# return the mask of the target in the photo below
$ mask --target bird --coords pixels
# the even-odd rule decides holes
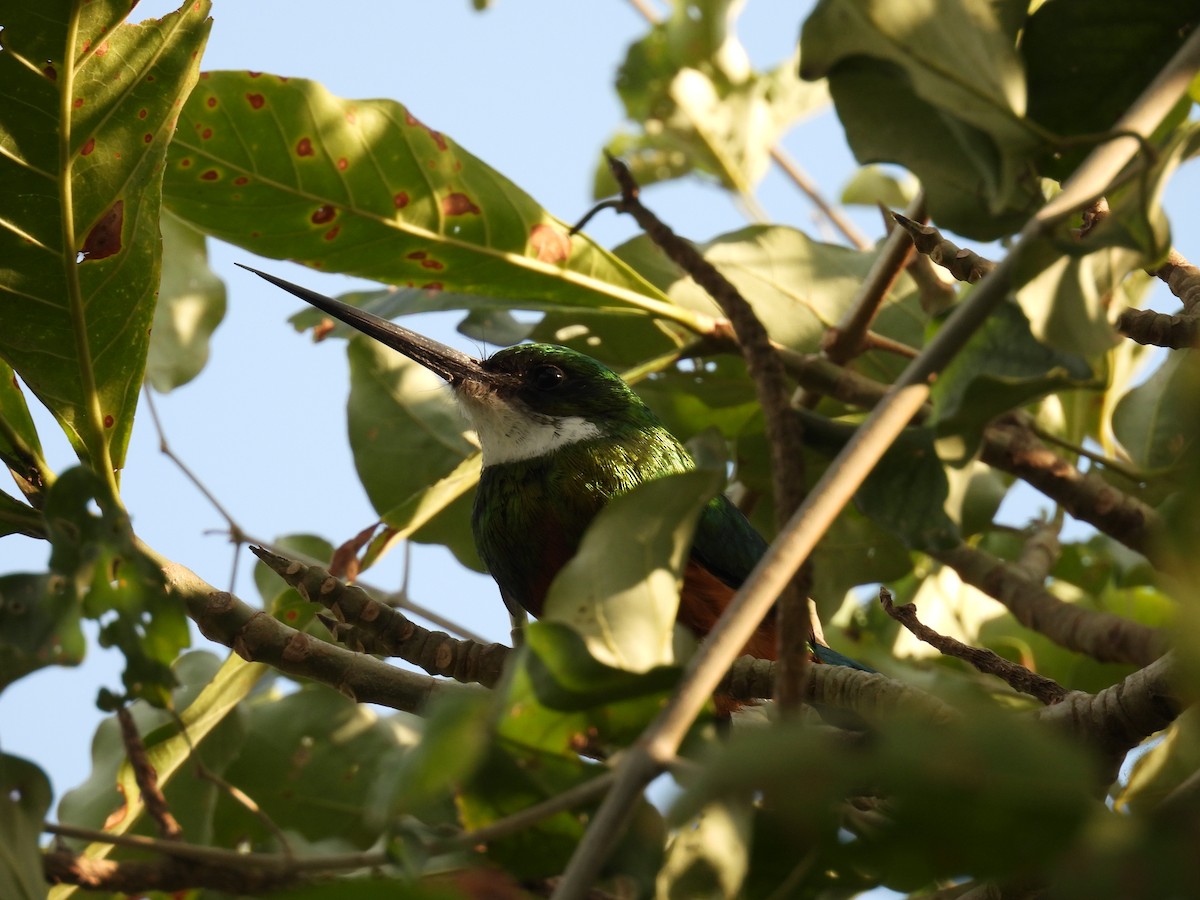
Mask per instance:
[[[480,442],[482,469],[472,508],[472,531],[477,550],[510,612],[540,617],[552,580],[577,551],[588,525],[610,500],[654,479],[696,468],[685,447],[620,376],[592,357],[561,345],[520,343],[479,359],[353,306],[239,263],[243,268],[425,367],[448,383]],[[767,543],[738,507],[720,492],[701,511],[682,581],[677,620],[699,639],[708,634],[735,593],[767,550]],[[744,648],[746,654],[771,661],[778,653],[774,610],[762,622]],[[809,647],[816,662],[874,671],[813,639]]]

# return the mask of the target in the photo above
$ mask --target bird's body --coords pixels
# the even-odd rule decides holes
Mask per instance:
[[[519,607],[538,617],[553,578],[574,555],[590,522],[609,501],[648,481],[695,468],[685,448],[622,379],[598,361],[568,348],[543,344],[517,345],[480,361],[375,316],[260,272],[256,273],[425,366],[448,381],[480,440],[484,467],[474,503],[472,525],[477,549],[510,609]],[[678,620],[700,638],[706,635],[767,548],[764,540],[731,501],[719,494],[702,511],[684,576]],[[765,619],[745,649],[751,655],[772,659],[776,656],[774,614]],[[861,666],[821,645],[812,645],[818,660],[842,665]]]

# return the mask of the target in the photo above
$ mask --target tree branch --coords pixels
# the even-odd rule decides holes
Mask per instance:
[[[447,676],[465,684],[476,683],[492,688],[499,680],[510,648],[494,643],[485,644],[467,640],[458,640],[443,632],[426,629],[412,622],[398,610],[376,601],[361,587],[346,584],[321,568],[293,561],[257,546],[250,546],[251,551],[306,599],[328,608],[336,620],[328,623],[337,637],[357,652],[400,657],[434,675]]]
[[[1075,740],[1099,753],[1110,777],[1114,778],[1126,754],[1149,736],[1171,724],[1186,705],[1173,683],[1178,674],[1174,653],[1168,653],[1149,665],[1133,673],[1120,682],[1093,695],[1077,692],[1070,693],[1062,702],[1038,711],[1037,720],[1066,732]]]
[[[1025,413],[1014,413],[996,420],[985,429],[980,459],[986,463],[1021,478],[1061,506],[1073,516],[1094,526],[1099,530],[1145,556],[1153,559],[1155,538],[1162,530],[1161,517],[1153,508],[1110,484],[1094,470],[1084,473],[1046,446],[1032,430],[1032,418]]]
[[[312,637],[287,626],[260,610],[252,608],[228,592],[217,590],[190,570],[161,556],[143,544],[141,548],[159,565],[165,575],[168,592],[185,604],[189,615],[205,637],[230,648],[245,660],[264,663],[292,676],[312,679],[329,685],[358,702],[369,702],[411,712],[420,712],[438,692],[456,688],[441,680],[396,668],[365,654],[358,654]]]
[[[734,285],[689,243],[677,235],[639,200],[639,189],[629,169],[619,160],[609,155],[609,168],[622,193],[615,209],[631,215],[655,245],[712,297],[730,320],[765,417],[777,516],[781,528],[806,495],[803,461],[803,429],[800,420],[792,414],[784,365],[774,351],[768,334],[753,309]],[[804,678],[808,665],[811,632],[807,600],[811,579],[807,568],[803,568],[778,594],[777,623],[779,669],[776,697],[783,709],[796,709],[802,704]]]
[[[990,650],[972,647],[937,632],[919,621],[915,604],[911,603],[895,606],[891,592],[881,586],[879,593],[880,602],[886,613],[920,640],[931,645],[947,656],[963,660],[980,672],[998,677],[1015,690],[1029,695],[1048,705],[1060,702],[1068,692],[1055,681],[1032,672],[1024,666],[1007,660]]]
[[[1046,636],[1061,646],[1087,655],[1101,662],[1119,662],[1145,666],[1161,656],[1167,647],[1166,637],[1162,632],[1110,613],[1085,609],[1062,601],[1032,579],[1018,566],[998,558],[982,550],[961,543],[946,551],[928,551],[931,556],[954,569],[964,581],[1001,602],[1022,625]]]

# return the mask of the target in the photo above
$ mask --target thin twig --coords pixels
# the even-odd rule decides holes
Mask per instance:
[[[928,378],[942,369],[1007,295],[1018,267],[1030,262],[1030,249],[1053,224],[1102,194],[1142,145],[1119,138],[1096,147],[1054,198],[1027,223],[1009,255],[952,315],[867,418],[854,437],[833,462],[735,596],[685,670],[683,681],[662,712],[624,755],[615,784],[574,853],[554,896],[559,900],[580,900],[595,880],[642,791],[664,759],[673,757],[699,711],[778,595],[889,446],[928,399]],[[1148,135],[1163,119],[1187,89],[1200,64],[1200,32],[1194,32],[1121,118],[1119,129]]]
[[[770,157],[793,182],[847,239],[857,249],[865,251],[871,249],[872,243],[849,219],[844,213],[826,200],[815,183],[807,175],[797,162],[778,145],[774,145],[770,150]]]
[[[154,821],[163,839],[174,841],[181,839],[182,829],[170,810],[162,791],[158,786],[157,772],[147,756],[145,747],[128,707],[120,705],[116,714],[129,763],[146,809]]]
[[[677,235],[639,200],[639,188],[624,163],[609,155],[609,168],[621,191],[618,211],[630,214],[653,242],[714,299],[731,322],[766,419],[766,432],[771,455],[771,468],[779,525],[785,524],[792,511],[803,501],[806,491],[803,467],[803,432],[800,420],[792,414],[784,366],[772,346],[769,335],[749,303],[726,277],[688,242]],[[796,709],[801,704],[811,636],[807,598],[811,577],[806,568],[779,594],[776,609],[776,632],[778,640],[779,678],[776,698],[783,709]]]
[[[917,616],[916,604],[911,603],[895,606],[891,592],[882,586],[879,591],[880,604],[887,614],[920,640],[934,647],[944,655],[963,660],[980,672],[998,677],[1015,690],[1034,697],[1047,706],[1059,702],[1069,693],[1060,685],[1051,679],[1036,674],[1020,664],[1011,662],[988,649],[972,647],[940,633],[920,622]]]
[[[824,355],[833,362],[844,365],[860,353],[870,328],[892,287],[905,267],[913,249],[912,238],[904,229],[894,228],[883,243],[868,273],[839,324],[828,332],[822,347]],[[913,199],[905,214],[914,220],[923,221],[926,216],[924,191]]]

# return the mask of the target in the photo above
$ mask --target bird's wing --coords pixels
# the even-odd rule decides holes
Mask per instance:
[[[739,588],[767,549],[766,542],[737,507],[723,495],[717,495],[705,508],[698,523],[692,549],[692,558],[733,589]]]

